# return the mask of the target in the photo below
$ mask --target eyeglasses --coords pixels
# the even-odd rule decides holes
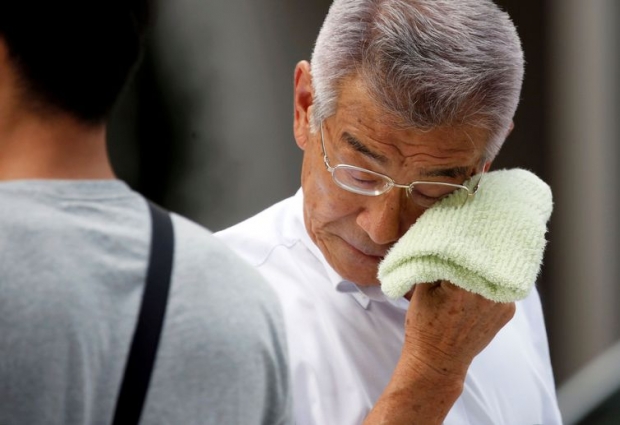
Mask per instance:
[[[457,205],[462,205],[475,195],[479,188],[480,177],[471,190],[464,185],[441,182],[415,181],[407,185],[397,184],[393,179],[386,175],[355,166],[344,164],[339,164],[334,167],[330,165],[328,157],[326,153],[323,132],[323,123],[320,127],[323,158],[328,172],[330,172],[333,180],[339,187],[350,192],[367,196],[378,196],[388,192],[395,187],[405,189],[413,202],[422,207],[428,208],[449,195],[455,194],[458,200]],[[462,198],[462,204],[459,203]]]

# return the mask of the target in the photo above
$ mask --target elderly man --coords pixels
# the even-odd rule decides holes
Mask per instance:
[[[298,425],[414,424],[479,425],[560,423],[540,301],[536,290],[519,303],[495,303],[443,281],[420,285],[401,300],[388,300],[380,291],[376,268],[389,249],[431,205],[456,190],[467,190],[461,183],[488,168],[511,129],[523,78],[523,57],[518,36],[510,18],[489,0],[335,0],[319,33],[311,62],[300,61],[294,73],[294,136],[304,153],[300,192],[251,218],[217,234],[264,274],[276,290],[283,305],[290,350],[296,420]]]

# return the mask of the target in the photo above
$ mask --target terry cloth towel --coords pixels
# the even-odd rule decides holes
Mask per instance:
[[[390,250],[379,266],[378,275],[383,292],[390,298],[397,298],[406,294],[415,284],[446,280],[460,287],[498,302],[511,302],[527,297],[540,270],[546,241],[547,224],[552,210],[552,194],[548,185],[531,172],[521,169],[509,169],[490,172],[482,175],[479,188],[475,196],[463,204],[464,193],[451,195],[429,208]],[[464,184],[471,188],[478,179],[474,177]]]

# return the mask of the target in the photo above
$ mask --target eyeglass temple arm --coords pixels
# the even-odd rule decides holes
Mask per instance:
[[[323,130],[323,126],[321,121],[320,127],[321,139],[321,144],[323,155],[323,160],[325,165],[327,169],[331,172],[332,168],[329,163],[329,161],[325,148]]]
[[[476,194],[479,189],[480,185],[480,182],[482,177],[481,175],[476,184],[469,193],[469,196],[472,196]]]

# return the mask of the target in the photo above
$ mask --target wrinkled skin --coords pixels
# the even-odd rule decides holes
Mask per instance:
[[[474,357],[487,346],[497,333],[515,315],[514,303],[499,304],[463,290],[447,282],[437,282],[417,286],[408,296],[410,303],[406,318],[403,352],[390,382],[364,424],[440,424],[462,391],[467,370]],[[313,106],[310,66],[307,62],[300,62],[295,70],[294,129],[297,144],[303,151],[302,186],[304,194],[304,220],[309,234],[331,265],[342,277],[359,285],[378,285],[377,266],[389,248],[402,236],[424,211],[409,200],[404,190],[396,189],[375,198],[346,192],[334,183],[323,161],[320,133],[311,131],[308,119]],[[473,174],[489,168],[490,162],[480,165],[486,134],[479,129],[465,126],[442,128],[425,131],[399,127],[393,118],[383,113],[370,99],[362,81],[353,75],[341,85],[336,112],[323,123],[326,150],[332,166],[343,163],[362,167],[391,176],[397,183],[406,184],[416,180],[440,181],[460,184]],[[346,141],[352,138],[363,147],[355,149]]]

